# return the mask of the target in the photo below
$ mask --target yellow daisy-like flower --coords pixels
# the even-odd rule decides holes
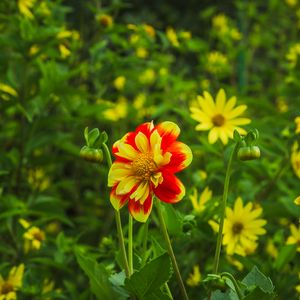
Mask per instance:
[[[296,125],[296,129],[295,132],[296,134],[300,134],[300,116],[296,117],[294,121],[295,121]]]
[[[110,104],[112,107],[107,109],[103,112],[103,116],[106,120],[113,121],[118,121],[126,117],[128,113],[128,102],[126,98],[121,96],[122,97],[119,97],[116,103],[112,103],[108,101],[102,101],[98,103],[100,103],[102,102]]]
[[[188,286],[194,287],[198,286],[201,280],[201,275],[199,265],[195,265],[193,268],[193,272],[189,274],[189,276],[186,282]]]
[[[30,9],[33,7],[36,1],[37,0],[18,0],[18,7],[21,14],[22,14],[29,19],[33,19],[34,17]]]
[[[113,82],[114,87],[118,90],[122,90],[124,87],[126,82],[126,78],[123,76],[118,76]]]
[[[195,189],[193,190],[193,194],[189,195],[191,196],[189,197],[192,203],[193,208],[196,213],[200,213],[203,211],[204,211],[206,204],[212,197],[212,191],[208,188],[210,187],[206,187],[200,195],[198,198],[198,193],[197,189]]]
[[[300,196],[299,196],[294,200],[294,204],[299,205],[300,205]]]
[[[249,124],[251,120],[247,118],[240,118],[239,116],[246,110],[247,106],[245,105],[241,105],[234,107],[236,103],[236,97],[232,97],[226,102],[226,95],[224,90],[220,89],[216,97],[216,101],[214,101],[212,97],[209,93],[205,91],[203,96],[198,96],[196,106],[190,106],[191,113],[191,117],[196,121],[200,122],[195,129],[201,131],[205,131],[209,130],[208,140],[210,144],[215,143],[220,138],[224,145],[228,143],[228,138],[232,138],[234,130],[236,130],[241,134],[246,134],[245,130],[238,126],[243,125]]]
[[[172,27],[168,27],[166,30],[166,35],[168,39],[172,45],[172,46],[177,47],[179,47],[180,44],[179,43],[176,31]]]
[[[286,243],[289,244],[295,244],[299,247],[297,247],[297,252],[300,252],[300,229],[299,225],[298,228],[293,224],[290,225],[291,236],[289,236]]]
[[[45,233],[39,228],[35,226],[31,226],[31,224],[27,221],[23,219],[20,219],[19,222],[26,230],[24,234],[23,235],[24,240],[25,240],[24,249],[26,253],[31,250],[39,250],[41,247],[42,243],[45,239]]]
[[[206,68],[210,73],[215,74],[226,73],[229,69],[228,60],[226,56],[221,53],[217,51],[212,51],[214,52],[210,52],[207,57],[207,63]]]
[[[266,230],[262,227],[266,224],[266,220],[262,219],[258,219],[262,212],[262,208],[253,208],[253,203],[249,202],[246,206],[243,206],[242,198],[238,197],[234,205],[233,209],[226,207],[226,218],[224,222],[223,237],[223,243],[226,247],[227,254],[232,256],[235,252],[240,255],[245,256],[255,251],[257,244],[258,235],[262,235],[266,233]]]
[[[24,264],[22,264],[17,267],[13,267],[10,271],[7,279],[5,281],[1,275],[0,276],[0,300],[13,300],[17,299],[17,295],[16,292],[22,287],[22,283],[24,270]]]
[[[298,151],[299,146],[297,142],[295,142],[292,148],[291,159],[291,161],[292,167],[297,177],[300,178],[300,151]]]
[[[113,19],[110,15],[104,14],[105,15],[100,15],[98,18],[99,23],[104,27],[107,28],[109,28],[113,26]]]

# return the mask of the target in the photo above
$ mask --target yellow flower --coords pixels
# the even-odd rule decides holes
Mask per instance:
[[[24,234],[23,233],[23,237],[25,241],[24,247],[25,253],[29,252],[31,250],[39,250],[42,244],[42,243],[45,239],[45,233],[39,228],[35,226],[31,226],[31,224],[27,221],[23,219],[20,219],[19,222],[26,230]]]
[[[190,31],[182,31],[179,33],[179,37],[185,40],[190,40],[192,37],[192,35]]]
[[[284,113],[288,111],[288,105],[285,99],[281,97],[279,97],[276,101],[276,105],[279,112]]]
[[[300,151],[298,151],[298,148],[299,146],[297,142],[295,142],[292,148],[291,159],[291,163],[294,171],[297,177],[300,178]]]
[[[297,5],[298,1],[299,0],[285,0],[286,4],[291,7],[293,7]]]
[[[17,267],[13,267],[10,271],[7,279],[5,281],[1,275],[0,276],[0,299],[3,300],[13,300],[17,299],[17,297],[16,292],[22,287],[22,283],[24,270],[24,264],[21,264]]]
[[[148,35],[149,37],[154,38],[156,34],[154,27],[150,25],[146,24],[143,26],[145,31]]]
[[[176,31],[171,27],[167,27],[166,32],[167,37],[171,44],[175,47],[179,47],[179,42],[178,40]]]
[[[103,117],[108,120],[113,121],[117,121],[126,117],[127,116],[128,108],[127,99],[124,97],[119,97],[117,102],[112,104],[113,103],[108,103],[114,107],[106,109],[103,113]]]
[[[140,40],[140,36],[137,34],[132,34],[129,39],[129,40],[131,44],[135,44]]]
[[[245,256],[255,251],[257,244],[258,235],[262,235],[266,233],[266,231],[263,227],[267,222],[263,219],[258,219],[258,217],[262,212],[262,208],[253,208],[253,205],[250,201],[244,208],[242,200],[239,196],[234,204],[234,208],[232,209],[228,207],[226,209],[226,218],[224,222],[223,237],[223,243],[226,247],[227,254],[230,255],[236,253],[240,255]]]
[[[101,14],[98,18],[99,23],[103,26],[103,27],[108,28],[112,27],[113,23],[113,19],[110,15],[104,14],[102,16]]]
[[[148,57],[149,54],[147,49],[143,47],[138,47],[136,50],[136,56],[140,58],[144,58]]]
[[[10,98],[9,96],[17,97],[18,95],[17,91],[15,89],[8,85],[3,83],[0,83],[0,91],[1,99],[6,100],[6,101],[10,100]]]
[[[296,205],[300,205],[300,196],[298,196],[294,201],[294,202]]]
[[[213,74],[217,74],[225,72],[227,72],[229,68],[228,61],[227,57],[221,53],[217,51],[213,51],[208,54],[207,61],[207,65],[206,67],[209,72]]]
[[[286,56],[286,59],[289,61],[292,68],[296,66],[298,59],[299,54],[300,56],[300,43],[298,43],[290,47],[288,52]]]
[[[233,40],[241,40],[242,36],[242,34],[238,31],[239,30],[235,28],[231,28],[230,31],[230,35]]]
[[[278,249],[276,248],[272,239],[268,239],[267,244],[265,249],[267,253],[268,254],[275,259],[278,255]]]
[[[114,87],[118,90],[123,90],[124,87],[126,82],[126,78],[123,76],[118,76],[113,82]]]
[[[63,44],[60,44],[59,47],[59,49],[61,56],[63,59],[66,58],[71,55],[71,51]]]
[[[152,69],[146,69],[139,77],[139,81],[143,84],[150,84],[154,82],[156,75],[155,76],[155,71]]]
[[[295,121],[296,125],[296,129],[295,132],[296,134],[300,133],[300,116],[296,117],[294,121]]]
[[[197,213],[200,213],[204,211],[205,209],[206,204],[212,197],[212,191],[208,188],[210,187],[206,187],[203,191],[199,197],[198,196],[198,192],[196,188],[193,190],[193,194],[189,195],[191,196],[189,197],[192,203],[194,211]]]
[[[291,236],[289,236],[286,243],[289,244],[295,244],[299,247],[297,247],[297,251],[300,252],[300,229],[299,225],[298,228],[293,224],[290,225]]]
[[[31,46],[29,50],[29,55],[32,56],[36,55],[39,51],[40,49],[38,45],[35,44]]]
[[[203,97],[198,95],[197,100],[198,101],[197,106],[191,106],[190,109],[192,113],[191,117],[201,123],[196,126],[195,130],[204,131],[209,130],[208,140],[210,144],[215,143],[220,138],[224,145],[228,143],[228,138],[232,138],[235,128],[239,133],[244,134],[246,133],[244,129],[237,126],[249,124],[251,120],[247,118],[236,118],[239,116],[246,110],[247,106],[245,105],[240,105],[234,108],[236,101],[236,97],[231,97],[226,103],[226,96],[225,92],[222,88],[218,93],[216,97],[216,101],[214,101],[212,97],[209,93],[205,91]]]
[[[34,17],[30,9],[33,7],[36,1],[37,0],[18,0],[18,7],[21,14],[22,14],[29,19],[33,19]]]
[[[213,27],[215,27],[215,29],[223,31],[228,29],[228,18],[223,14],[219,14],[215,16],[214,16],[212,20]]]
[[[49,186],[50,185],[50,181],[49,177],[45,174],[44,170],[40,168],[35,168],[37,169],[29,169],[28,174],[28,181],[31,186],[35,189],[42,191],[46,190]]]
[[[228,262],[234,266],[240,271],[242,271],[244,268],[243,264],[238,260],[233,257],[234,256],[227,255],[226,257]]]
[[[193,268],[193,272],[189,274],[189,276],[186,282],[188,286],[194,287],[198,286],[201,280],[201,275],[199,265],[195,265]]]
[[[219,224],[215,221],[211,219],[211,220],[208,221],[208,223],[211,227],[214,232],[217,233],[218,233],[219,229]]]

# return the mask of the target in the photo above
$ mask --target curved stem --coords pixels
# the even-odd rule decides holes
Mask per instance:
[[[225,179],[224,186],[222,201],[222,207],[220,219],[219,229],[217,241],[217,244],[214,258],[213,273],[216,274],[218,273],[219,262],[221,249],[222,241],[223,230],[225,215],[226,207],[228,192],[229,185],[231,173],[231,168],[233,159],[239,147],[239,143],[237,143],[234,148],[230,156],[230,158],[227,167]]]
[[[141,267],[143,267],[145,265],[147,257],[146,256],[147,246],[148,232],[148,228],[149,220],[148,222],[149,218],[143,225],[143,236],[142,253],[142,258]]]
[[[120,213],[119,211],[114,209],[115,213],[115,217],[118,235],[120,248],[124,266],[126,276],[128,277],[130,276],[130,272],[127,258],[125,245],[121,221]],[[102,144],[102,145],[105,155],[109,169],[112,165],[112,161],[109,149],[105,143]]]
[[[167,245],[167,249],[169,254],[170,255],[174,271],[182,294],[184,300],[189,300],[183,281],[178,267],[171,243],[166,226],[163,216],[161,208],[160,200],[156,199],[156,201],[155,201],[158,214],[159,221],[161,230],[164,238]]]
[[[130,277],[133,273],[133,219],[131,215],[132,214],[129,214],[128,231],[128,259],[129,267]]]
[[[219,275],[221,275],[221,277],[225,277],[229,279],[233,284],[234,286],[239,299],[240,300],[244,299],[243,298],[243,296],[239,286],[233,275],[227,272],[223,272]]]

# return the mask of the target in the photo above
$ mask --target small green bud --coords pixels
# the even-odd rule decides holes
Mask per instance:
[[[103,153],[101,149],[97,149],[91,148],[87,146],[84,146],[80,151],[80,157],[81,157],[86,160],[92,162],[102,162],[103,160]]]
[[[254,160],[259,158],[261,154],[260,155],[260,150],[258,146],[244,146],[239,148],[238,153],[237,155],[239,159],[243,161],[250,160]]]
[[[222,290],[220,291],[224,292],[228,289],[228,285],[227,285],[225,280],[219,275],[213,274],[208,274],[206,278],[202,281],[208,290],[213,291],[218,290]]]

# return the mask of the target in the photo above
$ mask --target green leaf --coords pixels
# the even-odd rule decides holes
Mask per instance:
[[[284,245],[281,249],[277,258],[274,264],[276,270],[281,270],[287,263],[293,259],[296,253],[297,247],[297,245],[296,244],[292,244],[290,245]]]
[[[156,291],[148,296],[146,296],[142,299],[145,300],[171,300],[171,298],[167,295],[162,292],[163,291],[157,290],[159,291]]]
[[[87,146],[89,146],[89,137],[88,133],[89,135],[88,127],[86,127],[84,131],[84,135]]]
[[[238,131],[236,130],[234,130],[233,135],[233,137],[234,141],[239,142],[241,139],[241,137]]]
[[[260,272],[258,268],[255,265],[252,269],[246,276],[243,280],[242,283],[244,283],[248,288],[254,286],[261,288],[262,291],[265,292],[269,293],[273,293],[274,287],[272,282],[270,278],[265,276],[264,274]]]
[[[166,204],[164,204],[160,207],[162,207],[162,211],[166,224],[168,231],[171,235],[179,235],[181,232],[182,234],[183,221],[181,217],[177,211],[173,208],[173,206]]]
[[[125,280],[125,288],[129,291],[135,295],[141,300],[150,299],[146,297],[148,297],[154,292],[160,288],[165,282],[167,282],[171,275],[171,264],[170,259],[167,253],[165,253],[147,264],[139,271],[135,272],[131,277]]]
[[[96,295],[97,299],[102,300],[118,300],[116,293],[113,289],[111,284],[109,280],[109,274],[105,268],[102,264],[98,264],[96,260],[78,248],[75,248],[75,253],[77,261],[81,268],[85,272],[89,279],[92,292]]]
[[[95,142],[99,139],[100,135],[99,129],[97,128],[95,128],[91,130],[88,134],[88,138],[89,146],[92,147],[94,146]]]
[[[267,293],[261,290],[261,288],[257,287],[249,293],[247,296],[242,299],[245,300],[258,300],[256,299],[263,300],[270,300],[274,299],[275,295],[272,293]]]

